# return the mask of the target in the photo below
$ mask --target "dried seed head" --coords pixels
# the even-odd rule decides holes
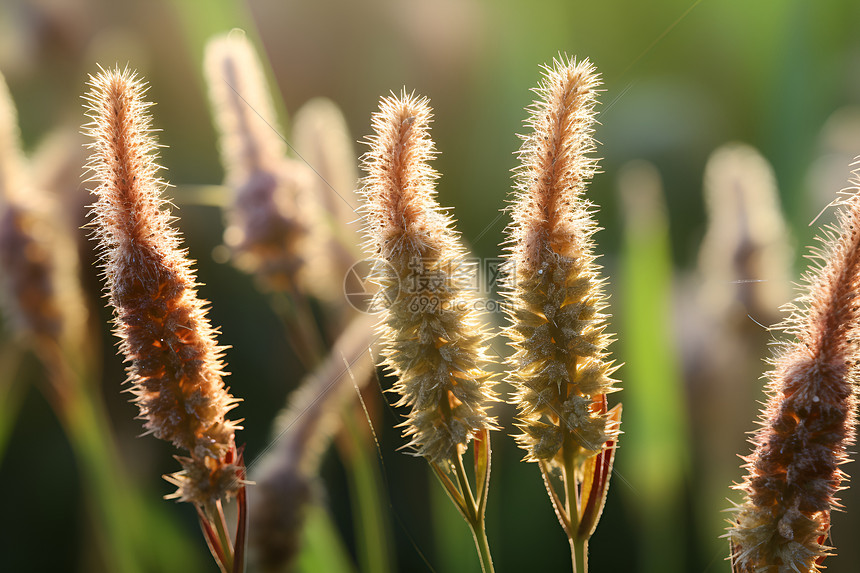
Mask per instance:
[[[709,158],[705,171],[704,191],[709,218],[709,226],[701,247],[699,265],[704,282],[702,307],[719,317],[736,316],[745,323],[750,323],[746,315],[751,314],[760,322],[771,323],[777,320],[776,309],[790,300],[788,271],[792,254],[787,243],[787,234],[780,210],[775,178],[770,165],[754,148],[741,144],[729,144],[718,149]]]
[[[854,390],[860,358],[860,311],[856,299],[860,284],[860,184],[855,171],[853,189],[839,202],[838,227],[825,230],[822,248],[812,250],[816,261],[805,278],[806,288],[790,309],[791,313],[781,328],[795,339],[785,344],[773,361],[774,369],[768,373],[770,398],[761,415],[761,427],[752,439],[755,450],[745,458],[748,475],[737,488],[745,492],[745,501],[738,507],[728,534],[732,544],[735,570],[739,572],[780,571],[820,571],[822,558],[830,553],[824,542],[828,535],[831,509],[838,504],[835,496],[845,477],[839,466],[847,461],[846,447],[854,442],[855,395]]]
[[[509,361],[509,380],[517,390],[514,400],[519,409],[520,445],[528,452],[527,460],[561,464],[562,447],[566,442],[577,449],[572,453],[577,468],[589,457],[602,451],[607,442],[618,434],[606,413],[600,413],[596,405],[606,393],[616,391],[611,375],[615,368],[606,358],[611,336],[605,333],[607,315],[602,314],[606,304],[591,237],[597,229],[591,214],[591,205],[582,196],[585,184],[596,170],[596,161],[586,155],[594,150],[593,132],[595,93],[600,79],[590,61],[562,60],[545,69],[545,75],[536,92],[539,96],[526,123],[533,133],[523,137],[512,212],[506,270],[509,327],[505,330],[516,351]]]
[[[306,217],[302,210],[304,195],[313,182],[314,174],[303,163],[286,159],[286,145],[280,133],[260,62],[252,46],[242,33],[235,31],[227,35],[215,37],[206,47],[204,70],[209,89],[212,112],[220,137],[221,158],[226,174],[226,183],[234,192],[233,204],[228,211],[225,242],[233,254],[237,266],[258,276],[265,287],[280,290],[293,289],[305,259]]]
[[[221,347],[216,345],[215,332],[206,316],[206,303],[196,296],[197,281],[177,233],[170,225],[172,217],[161,194],[166,183],[159,178],[148,106],[144,99],[145,85],[132,71],[113,69],[89,78],[88,115],[93,121],[84,128],[92,140],[89,167],[98,186],[92,191],[98,197],[92,211],[94,232],[99,241],[106,286],[114,313],[121,350],[129,363],[129,379],[147,431],[190,452],[190,457],[181,460],[186,470],[171,479],[180,486],[179,498],[200,504],[233,494],[239,486],[236,480],[234,433],[238,426],[225,416],[237,401],[225,390]]]
[[[469,288],[469,274],[475,271],[465,260],[465,253],[452,226],[452,221],[436,204],[434,184],[437,174],[428,163],[435,153],[429,134],[431,110],[427,99],[404,94],[383,98],[378,111],[372,117],[373,136],[368,138],[370,149],[363,158],[365,211],[367,216],[368,252],[378,258],[376,278],[386,296],[384,323],[381,330],[385,363],[398,379],[393,389],[402,396],[397,405],[410,406],[405,432],[417,454],[446,468],[476,433],[495,425],[485,411],[493,396],[485,353],[488,337],[479,321],[477,300]]]

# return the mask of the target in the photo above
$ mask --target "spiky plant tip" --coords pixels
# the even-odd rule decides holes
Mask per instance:
[[[805,277],[806,284],[781,328],[794,339],[784,343],[773,359],[774,368],[768,375],[768,401],[760,416],[760,426],[751,441],[754,447],[752,454],[744,458],[747,475],[737,488],[745,492],[745,499],[737,509],[728,534],[733,550],[732,558],[737,571],[819,571],[824,557],[831,554],[831,548],[824,544],[829,535],[831,511],[839,506],[835,495],[843,486],[844,474],[839,467],[847,461],[847,447],[854,443],[856,399],[854,386],[860,361],[860,308],[855,301],[860,284],[860,192],[856,171],[851,179],[853,187],[839,202],[837,226],[825,230],[821,239],[823,247],[812,251],[814,261]]]
[[[589,155],[594,152],[593,128],[599,76],[590,61],[561,58],[544,68],[544,77],[535,92],[538,96],[525,123],[530,133],[522,137],[510,225],[508,229],[508,260],[505,267],[508,325],[506,332],[516,350],[509,362],[509,380],[517,390],[513,400],[519,408],[518,425],[524,432],[516,438],[530,461],[543,461],[560,468],[565,448],[577,469],[590,457],[597,454],[618,435],[617,425],[611,424],[608,414],[599,408],[603,396],[617,390],[612,374],[616,368],[607,359],[611,336],[606,333],[606,297],[593,250],[592,235],[598,230],[592,215],[594,208],[583,196],[585,186],[597,169],[597,162]]]
[[[363,158],[363,191],[368,253],[378,258],[376,280],[388,295],[381,332],[385,363],[397,379],[394,389],[401,397],[397,405],[412,408],[405,423],[409,446],[418,454],[446,469],[478,432],[496,427],[487,411],[488,403],[495,398],[487,369],[486,337],[478,313],[478,301],[469,288],[468,265],[449,216],[443,213],[435,199],[435,181],[439,176],[429,163],[436,152],[428,131],[432,115],[428,99],[404,92],[383,98],[372,118],[373,135],[368,138],[369,150]]]
[[[170,225],[172,217],[161,194],[166,183],[159,178],[155,157],[156,143],[152,134],[149,104],[142,98],[147,88],[133,71],[116,69],[101,71],[90,78],[87,113],[92,121],[84,130],[92,140],[89,165],[97,199],[92,208],[92,225],[101,250],[101,262],[121,350],[129,363],[128,378],[147,431],[190,452],[190,461],[186,465],[182,499],[201,500],[188,490],[197,487],[199,495],[216,499],[234,494],[240,484],[234,480],[216,478],[217,488],[211,487],[213,472],[230,473],[235,450],[234,435],[237,425],[225,417],[237,402],[223,385],[223,348],[216,344],[215,333],[206,316],[206,302],[198,299],[196,278],[176,231]]]
[[[545,259],[559,254],[573,258],[585,255],[591,257],[591,236],[598,230],[591,215],[592,205],[582,197],[586,184],[597,171],[597,160],[589,156],[596,150],[592,135],[600,76],[588,60],[560,58],[544,68],[544,77],[534,92],[539,97],[529,108],[530,114],[524,125],[531,133],[520,137],[524,140],[518,153],[520,164],[515,171],[516,182],[512,218],[510,249],[515,266],[525,272],[534,272],[540,269]]]

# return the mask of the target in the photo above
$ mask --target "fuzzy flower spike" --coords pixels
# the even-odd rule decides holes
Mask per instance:
[[[493,398],[485,353],[487,336],[479,321],[477,297],[469,288],[469,275],[475,270],[467,262],[450,217],[443,212],[435,200],[435,181],[439,175],[428,165],[436,151],[428,133],[432,113],[427,99],[404,94],[383,98],[372,120],[374,135],[369,138],[370,151],[363,157],[365,213],[369,240],[366,248],[377,260],[375,277],[384,295],[385,313],[381,333],[385,363],[397,379],[393,390],[402,396],[397,405],[412,408],[404,425],[411,449],[428,460],[474,532],[485,571],[493,569],[483,531],[483,516],[489,472],[489,430],[496,426],[485,410]],[[463,467],[462,455],[471,439],[475,438],[477,497],[472,496]],[[456,487],[447,474],[453,468],[460,484]]]
[[[195,275],[176,230],[170,226],[172,217],[161,194],[166,183],[159,178],[150,115],[143,97],[147,87],[132,71],[115,69],[90,77],[90,90],[85,97],[91,123],[84,127],[91,140],[92,155],[88,166],[97,185],[93,192],[98,198],[92,209],[94,233],[100,244],[106,287],[115,317],[115,334],[121,339],[120,348],[128,363],[128,377],[147,432],[188,451],[188,456],[178,458],[184,470],[166,478],[179,487],[173,497],[192,503],[212,514],[222,501],[242,492],[243,469],[235,448],[234,433],[239,427],[225,416],[236,403],[223,384],[222,347],[217,346],[214,330],[206,317],[206,302],[197,298]]]
[[[514,402],[518,407],[519,444],[527,451],[526,459],[539,463],[556,512],[573,545],[582,545],[579,551],[574,547],[574,560],[582,560],[576,570],[584,570],[585,546],[602,509],[618,430],[619,409],[607,412],[606,395],[617,390],[611,377],[615,367],[607,359],[606,300],[591,237],[597,230],[590,203],[582,197],[585,186],[596,170],[596,160],[589,157],[595,146],[592,136],[598,77],[590,61],[561,60],[546,68],[526,125],[532,132],[523,138],[508,236],[507,287],[509,326],[506,331],[516,351],[509,361],[508,378],[516,390]],[[550,476],[560,469],[568,503],[563,504],[553,488]]]
[[[855,170],[852,189],[841,199],[836,228],[826,229],[822,239],[823,246],[812,251],[815,262],[805,277],[806,286],[797,301],[789,307],[790,315],[780,328],[795,339],[784,344],[772,361],[774,368],[768,375],[769,400],[760,417],[761,426],[752,439],[754,450],[745,460],[748,476],[736,488],[745,492],[745,500],[737,509],[728,534],[732,548],[731,557],[735,573],[818,572],[831,548],[823,545],[829,534],[831,510],[839,505],[835,496],[846,476],[838,467],[847,461],[846,447],[854,442],[855,397],[854,390],[860,358],[860,307],[857,303],[857,294],[860,289],[860,181]]]

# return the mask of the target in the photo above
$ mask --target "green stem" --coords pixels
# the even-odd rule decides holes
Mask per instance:
[[[577,538],[575,540],[571,540],[572,562],[573,561],[575,573],[587,573],[588,569],[587,554],[588,538],[583,539]]]
[[[466,520],[471,529],[480,561],[483,573],[494,573],[494,569],[492,560],[485,531],[485,524],[484,515],[478,511],[478,506],[473,495],[465,470],[462,459],[462,455],[456,455],[454,461],[454,467],[463,496],[468,516]]]
[[[494,569],[485,530],[484,520],[480,519],[477,523],[476,527],[472,527],[472,531],[481,564],[482,570],[485,573],[493,573]]]
[[[587,539],[581,541],[576,534],[579,526],[579,506],[580,502],[575,473],[575,450],[577,446],[573,441],[571,432],[566,431],[562,450],[563,462],[563,474],[566,497],[566,509],[570,525],[570,541],[572,556],[573,573],[585,573],[587,569],[587,556],[585,550]]]

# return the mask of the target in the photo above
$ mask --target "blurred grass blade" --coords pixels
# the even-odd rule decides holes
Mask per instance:
[[[687,422],[681,381],[672,328],[672,262],[661,180],[656,168],[647,162],[634,162],[625,166],[620,173],[619,181],[626,233],[621,264],[621,307],[618,339],[623,344],[626,361],[623,374],[626,411],[622,472],[631,482],[635,493],[627,499],[636,506],[642,542],[642,561],[638,570],[647,573],[670,573],[683,571],[684,552],[665,548],[681,546],[688,537],[681,505],[688,466]]]
[[[463,510],[448,501],[454,499],[448,488],[454,486],[446,476],[447,483],[437,474],[445,489],[437,487],[433,484],[429,484],[430,510],[433,527],[435,551],[438,564],[434,563],[440,572],[474,573],[482,573],[478,560],[463,558],[475,550],[465,519]]]
[[[19,374],[19,366],[21,359],[21,353],[17,346],[5,340],[0,348],[0,466],[4,457],[5,449],[17,419],[21,403],[26,393],[27,384],[21,381]]]
[[[391,571],[390,526],[382,499],[380,488],[382,482],[375,459],[370,454],[373,450],[373,444],[366,432],[361,430],[351,409],[353,405],[349,404],[344,413],[344,435],[349,441],[348,453],[344,456],[348,469],[347,475],[353,507],[353,513],[356,517],[354,525],[358,556],[361,569],[364,573],[387,573]]]
[[[323,572],[328,573],[355,573],[347,551],[344,546],[336,527],[332,522],[326,509],[317,504],[310,504],[308,508],[303,533],[302,548],[298,561],[297,571],[311,573]]]

